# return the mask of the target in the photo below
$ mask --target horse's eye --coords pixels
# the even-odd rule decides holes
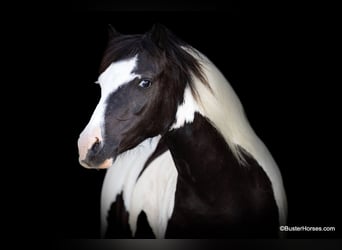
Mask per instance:
[[[142,79],[139,83],[139,86],[143,88],[147,88],[151,86],[152,82],[150,80],[146,79]]]

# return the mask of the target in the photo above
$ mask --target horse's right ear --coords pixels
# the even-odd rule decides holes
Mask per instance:
[[[164,48],[165,44],[167,43],[170,32],[169,31],[164,25],[157,23],[153,25],[153,26],[149,32],[147,32],[147,34],[153,42],[161,48]]]
[[[115,38],[119,36],[121,36],[121,32],[120,34],[110,23],[108,26],[108,38],[111,39]]]

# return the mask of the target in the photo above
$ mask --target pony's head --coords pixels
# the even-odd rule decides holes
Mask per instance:
[[[100,75],[97,82],[101,88],[101,98],[88,124],[80,135],[78,142],[79,152],[79,160],[81,165],[88,168],[106,168],[110,167],[118,155],[134,147],[147,138],[165,134],[175,124],[177,108],[183,101],[186,88],[195,91],[192,86],[193,76],[204,79],[200,64],[189,51],[192,48],[180,40],[162,25],[154,25],[152,29],[145,34],[137,35],[123,35],[112,29],[109,41],[100,66]]]

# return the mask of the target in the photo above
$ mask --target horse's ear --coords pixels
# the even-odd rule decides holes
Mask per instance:
[[[168,40],[170,31],[163,25],[158,23],[156,24],[154,24],[150,31],[147,34],[153,42],[161,48],[164,48]]]
[[[119,36],[121,36],[121,32],[120,34],[110,23],[108,26],[108,38],[111,39],[115,38]]]

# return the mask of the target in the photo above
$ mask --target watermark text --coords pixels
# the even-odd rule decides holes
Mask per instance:
[[[283,232],[335,232],[335,230],[336,230],[334,226],[308,226],[304,225],[300,226],[289,226],[285,225],[279,227],[279,230]]]

